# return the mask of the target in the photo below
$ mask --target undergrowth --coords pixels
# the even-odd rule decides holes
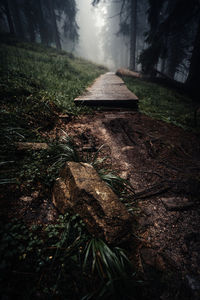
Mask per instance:
[[[188,130],[192,130],[200,133],[200,127],[195,126],[196,121],[194,118],[196,109],[194,104],[190,98],[172,89],[167,88],[155,83],[144,80],[132,78],[124,77],[125,82],[130,90],[138,96],[139,100],[139,108],[141,112],[147,114],[148,116],[168,122]],[[200,120],[198,120],[198,125],[200,124]]]
[[[62,109],[69,113],[77,114],[86,109],[76,107],[73,102],[74,98],[81,94],[88,85],[97,77],[107,70],[102,66],[96,65],[85,60],[77,58],[67,52],[58,53],[52,48],[45,48],[39,45],[22,43],[15,43],[12,45],[0,44],[0,48],[1,84],[0,88],[1,92],[1,100],[12,103],[16,101],[21,105],[20,109],[26,104],[26,109],[30,112],[34,103],[34,110],[36,105],[52,103]]]
[[[55,49],[49,48],[34,44],[20,43],[11,39],[8,43],[0,43],[0,92],[1,104],[0,117],[2,133],[0,137],[0,186],[2,190],[0,206],[1,222],[0,233],[1,237],[0,252],[0,283],[1,297],[7,299],[115,299],[130,298],[134,292],[135,279],[131,264],[122,249],[107,246],[104,241],[98,239],[88,233],[84,224],[78,215],[68,213],[51,222],[38,220],[32,209],[40,209],[41,200],[51,201],[52,186],[59,173],[60,168],[68,161],[82,161],[92,164],[107,183],[115,190],[121,195],[125,195],[126,184],[120,177],[101,168],[106,158],[99,159],[100,148],[95,155],[86,155],[80,151],[72,139],[63,131],[63,140],[48,140],[41,134],[54,128],[60,114],[77,115],[83,112],[90,112],[88,108],[74,106],[73,99],[77,96],[99,75],[105,72],[105,68],[77,58],[70,54],[63,52],[57,53]],[[44,150],[32,150],[20,151],[16,149],[19,142],[48,142],[48,148]],[[32,199],[30,204],[25,204],[27,212],[22,213],[17,209],[15,214],[15,205],[20,205],[21,198]],[[31,198],[34,193],[36,198]]]
[[[112,299],[129,299],[134,293],[134,287],[137,284],[131,263],[122,249],[106,245],[103,241],[90,236],[86,229],[84,224],[78,215],[72,215],[68,214],[60,216],[56,224],[27,226],[23,221],[15,220],[6,224],[2,223],[0,230],[1,237],[0,255],[1,259],[0,266],[0,286],[2,298],[15,299]]]
[[[42,152],[37,154],[30,153],[19,160],[16,150],[16,142],[43,142],[47,140],[41,134],[53,128],[58,120],[60,114],[77,115],[91,110],[86,107],[76,107],[73,100],[97,77],[107,70],[102,66],[96,65],[85,60],[74,57],[72,54],[62,51],[58,53],[54,48],[47,47],[37,44],[23,43],[13,39],[3,36],[0,41],[0,99],[1,103],[0,112],[1,131],[0,140],[0,158],[1,162],[0,185],[4,185],[10,183],[17,183],[25,177],[23,174],[31,173],[32,179],[36,178],[40,179],[43,167],[41,161],[46,161],[43,156]],[[21,170],[19,175],[17,170]]]
[[[132,266],[125,253],[122,249],[108,246],[105,242],[90,235],[87,231],[83,222],[78,215],[67,213],[52,224],[38,224],[28,225],[23,221],[23,217],[7,222],[2,222],[0,231],[1,237],[0,255],[1,259],[0,266],[0,288],[3,297],[26,299],[88,299],[129,299],[135,292],[136,281]],[[47,190],[46,196],[51,193],[51,187],[61,168],[67,161],[86,162],[94,166],[102,178],[122,199],[127,193],[127,182],[115,174],[107,171],[101,167],[105,158],[99,158],[102,147],[95,154],[85,155],[68,135],[63,131],[63,139],[49,144],[49,149],[37,151],[30,150],[23,155],[20,162],[15,162],[17,170],[14,178],[16,185],[25,196],[38,189]]]
[[[80,161],[89,163],[96,169],[100,176],[113,190],[125,204],[130,212],[134,208],[128,207],[128,199],[134,195],[134,190],[128,182],[103,166],[107,157],[99,158],[102,147],[94,154],[85,155],[68,135],[63,131],[63,140],[48,141],[43,137],[42,133],[52,129],[58,120],[58,115],[64,112],[70,115],[74,115],[91,111],[87,108],[74,106],[73,99],[77,96],[99,75],[107,70],[103,67],[95,65],[64,52],[57,53],[55,49],[44,47],[40,45],[24,43],[11,40],[7,43],[0,43],[0,92],[1,104],[0,117],[1,125],[0,148],[0,186],[2,190],[0,206],[1,223],[0,232],[1,236],[0,253],[0,287],[2,299],[80,299],[84,300],[95,299],[134,299],[138,299],[136,284],[138,284],[131,264],[124,251],[117,247],[108,246],[105,242],[90,235],[79,216],[68,213],[50,223],[26,221],[23,214],[17,215],[17,220],[7,213],[11,208],[14,201],[22,196],[29,197],[35,192],[39,191],[39,196],[33,204],[37,206],[45,199],[50,202],[53,182],[57,178],[60,168],[68,161]],[[167,120],[169,111],[165,111],[168,104],[174,101],[174,97],[167,95],[166,91],[156,88],[152,89],[153,85],[127,79],[129,86],[140,98],[140,110],[155,117],[161,117]],[[17,142],[37,142],[47,142],[49,147],[45,150],[17,152]],[[161,97],[166,103],[159,106],[164,110],[157,112]],[[25,209],[29,210],[33,207],[28,204]],[[184,119],[181,114],[177,120]]]
[[[135,292],[134,288],[137,284],[131,263],[122,249],[108,246],[105,242],[90,235],[87,231],[85,225],[78,215],[68,213],[61,217],[54,223],[45,225],[39,223],[27,225],[23,220],[23,218],[1,223],[1,238],[0,255],[1,259],[0,268],[0,286],[3,297],[26,299],[53,299],[57,297],[61,299],[129,299]],[[30,149],[24,157],[15,179],[18,186],[26,196],[38,188],[47,189],[51,192],[51,187],[61,167],[68,161],[82,161],[92,164],[103,178],[114,190],[118,187],[118,196],[126,195],[127,182],[118,176],[110,172],[106,174],[106,170],[101,168],[101,164],[104,159],[98,157],[102,147],[93,155],[85,156],[67,134],[63,131],[63,140],[52,143],[47,150],[34,151]]]

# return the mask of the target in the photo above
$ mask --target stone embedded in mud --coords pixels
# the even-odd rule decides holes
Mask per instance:
[[[63,213],[70,209],[79,214],[83,220],[84,220],[89,231],[99,237],[104,238],[109,243],[116,243],[118,244],[123,241],[128,239],[131,232],[132,217],[127,211],[124,205],[120,201],[116,195],[106,183],[102,181],[98,174],[91,165],[84,163],[68,162],[60,173],[60,177],[56,181],[53,190],[53,202],[60,212]]]

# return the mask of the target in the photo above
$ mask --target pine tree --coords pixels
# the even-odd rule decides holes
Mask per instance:
[[[57,50],[60,51],[61,49],[61,44],[59,32],[57,23],[55,9],[54,10],[55,1],[54,4],[52,0],[48,0],[48,4],[49,12],[51,18],[51,22],[53,31],[53,35]]]
[[[188,88],[192,95],[198,99],[199,102],[199,94],[200,78],[199,74],[200,64],[200,17],[199,19],[196,35],[193,46],[192,56],[190,62],[190,66],[188,76],[186,82],[186,84]]]
[[[16,35],[20,38],[24,39],[25,37],[24,26],[21,13],[21,4],[22,4],[20,0],[12,0],[11,10],[13,18],[13,20],[15,25],[15,29]]]
[[[14,35],[15,33],[15,31],[13,19],[11,14],[10,1],[8,0],[0,0],[0,5],[1,11],[5,14],[8,24],[10,34]]]
[[[130,69],[132,70],[136,70],[136,51],[137,33],[137,0],[133,0],[132,2],[131,0],[130,19],[131,19],[130,24]]]

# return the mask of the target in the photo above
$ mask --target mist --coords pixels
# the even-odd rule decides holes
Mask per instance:
[[[189,2],[183,0],[183,9],[179,5],[179,0],[172,1],[168,0],[163,1],[135,0],[62,0],[58,1],[48,0],[1,0],[0,5],[0,33],[10,35],[22,41],[37,43],[56,48],[58,52],[64,50],[91,61],[105,66],[114,71],[119,68],[126,68],[141,72],[150,77],[167,77],[173,80],[193,82],[193,77],[198,77],[198,72],[195,68],[199,50],[198,45],[200,30],[200,4],[195,0]],[[94,7],[91,3],[96,2]]]
[[[78,12],[77,15],[77,21],[79,28],[79,41],[76,47],[75,53],[79,56],[87,59],[99,64],[102,64],[107,67],[112,71],[114,71],[120,67],[128,67],[129,60],[128,59],[129,46],[126,38],[118,35],[119,27],[119,15],[120,7],[119,3],[105,2],[104,1],[100,3],[94,8],[91,4],[91,0],[86,0],[84,1],[77,1]]]
[[[77,17],[77,23],[79,27],[79,41],[76,47],[75,53],[79,56],[87,59],[97,63],[103,64],[104,60],[103,59],[103,55],[102,46],[103,42],[101,34],[101,31],[104,24],[104,13],[101,9],[93,7],[91,4],[91,0],[86,0],[84,1],[77,1],[77,6],[78,10]]]
[[[97,6],[93,7],[90,0],[83,1],[76,1],[78,10],[76,21],[79,27],[79,40],[75,48],[75,54],[80,57],[82,57],[96,63],[101,64],[107,67],[112,71],[114,71],[119,68],[128,68],[130,63],[130,38],[128,33],[126,34],[120,32],[121,5],[122,5],[120,1],[102,1]],[[147,28],[147,24],[145,12],[146,10],[139,9],[139,13],[140,21],[138,26],[139,34],[138,35],[137,52],[138,57],[144,46],[144,32]],[[140,68],[139,63],[137,67],[138,71]]]

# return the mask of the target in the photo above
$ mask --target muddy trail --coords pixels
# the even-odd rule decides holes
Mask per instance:
[[[135,193],[132,201],[129,205],[129,211],[133,213],[137,224],[132,231],[135,238],[132,253],[138,270],[149,277],[152,270],[169,274],[174,271],[178,276],[189,288],[193,299],[198,299],[200,284],[200,275],[199,271],[200,261],[199,255],[200,251],[200,235],[199,231],[200,217],[199,192],[200,184],[199,180],[200,160],[200,143],[196,136],[173,125],[158,120],[154,120],[147,116],[138,112],[118,110],[113,111],[97,112],[92,115],[81,116],[65,123],[59,124],[59,128],[55,129],[53,134],[62,135],[61,128],[73,137],[81,152],[96,152],[101,145],[105,145],[99,155],[103,157],[108,157],[108,164],[122,177],[129,180],[134,189]],[[179,299],[181,292],[183,299],[190,299],[189,294],[185,293],[181,283],[176,281],[177,297],[173,299]],[[172,299],[167,292],[161,299]]]
[[[141,113],[126,109],[116,109],[114,110],[106,110],[76,117],[63,116],[57,121],[56,125],[52,130],[43,132],[45,138],[51,140],[63,138],[63,131],[72,137],[81,154],[94,154],[103,144],[104,146],[99,153],[100,158],[106,157],[105,167],[115,170],[117,174],[129,181],[134,189],[134,194],[128,205],[129,212],[133,214],[135,221],[132,234],[133,238],[132,243],[125,246],[137,270],[148,283],[147,294],[150,290],[153,295],[146,299],[160,299],[164,300],[179,299],[199,299],[200,285],[200,260],[199,256],[200,250],[200,234],[199,230],[200,218],[200,204],[199,197],[200,183],[199,179],[200,163],[200,142],[197,136],[180,128],[162,121],[155,120]],[[29,223],[50,223],[56,220],[58,213],[53,205],[49,191],[44,191],[42,186],[31,194],[24,196],[16,196],[9,210],[10,217],[20,217]]]

